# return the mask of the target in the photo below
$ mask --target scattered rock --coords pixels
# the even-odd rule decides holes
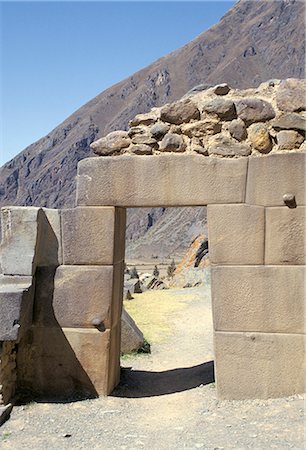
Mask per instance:
[[[123,149],[129,147],[131,141],[126,131],[120,131],[115,131],[110,133],[105,137],[99,139],[90,144],[90,148],[94,151],[94,153],[98,155],[105,156],[111,155],[119,152]]]
[[[144,338],[143,334],[129,314],[123,308],[121,319],[121,353],[130,353],[139,350],[144,344]]]
[[[159,119],[160,115],[160,110],[156,108],[153,108],[150,112],[143,114],[139,114],[135,116],[135,118],[130,121],[129,124],[132,127],[140,125],[150,125],[154,123]]]
[[[210,119],[205,119],[207,120],[203,120],[187,124],[182,126],[181,129],[182,133],[185,134],[190,137],[203,137],[203,135],[213,135],[217,133],[221,132],[222,125],[221,124],[218,120]]]
[[[204,111],[208,113],[212,113],[217,115],[220,119],[225,120],[231,120],[237,118],[236,109],[233,101],[231,100],[220,98],[215,98],[215,99],[205,102],[202,105],[202,111]]]
[[[193,88],[186,93],[184,97],[188,97],[187,96],[196,94],[196,93],[204,91],[210,88],[211,86],[211,84],[200,84],[193,87]]]
[[[291,79],[283,80],[280,84],[276,94],[276,100],[277,106],[281,111],[290,112],[298,111],[306,109],[306,80],[295,79]]]
[[[150,128],[150,132],[152,137],[158,141],[162,139],[164,136],[169,130],[169,125],[166,124],[161,122],[158,122]]]
[[[164,137],[159,146],[160,151],[184,152],[186,147],[186,145],[182,136],[181,135],[168,133]]]
[[[306,131],[306,117],[300,114],[296,113],[289,113],[281,116],[273,120],[272,124],[273,128],[278,129],[292,129],[297,130]]]
[[[131,150],[134,154],[139,155],[151,155],[152,153],[152,147],[148,146],[150,145],[142,144],[131,145]]]
[[[246,128],[245,124],[242,119],[238,118],[230,122],[228,126],[228,130],[232,137],[239,141],[239,142],[246,139],[247,135]]]
[[[212,88],[213,92],[217,95],[223,96],[221,95],[227,95],[229,93],[230,89],[230,87],[225,83],[221,83],[223,84],[219,84]]]
[[[238,117],[240,118],[248,125],[255,122],[260,122],[272,119],[275,117],[275,111],[270,103],[261,99],[248,97],[235,101],[235,103]]]
[[[253,147],[257,150],[262,153],[268,153],[271,151],[272,147],[272,141],[267,128],[264,123],[253,123],[248,129],[248,138],[251,143],[252,147]]]
[[[282,130],[277,133],[277,142],[280,150],[290,150],[294,149],[299,148],[302,143],[304,142],[304,138],[301,134],[294,130]]]
[[[228,137],[220,134],[219,134],[210,138],[208,145],[208,151],[209,155],[213,154],[223,156],[247,156],[251,154],[251,147],[246,144],[238,143],[234,141]]]
[[[186,123],[193,119],[200,119],[200,113],[198,109],[194,103],[190,99],[186,99],[172,104],[165,105],[161,110],[161,119],[166,122],[179,125],[179,124]]]

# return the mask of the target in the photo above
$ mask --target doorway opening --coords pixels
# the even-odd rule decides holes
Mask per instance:
[[[210,277],[206,207],[166,208],[135,208],[127,210],[125,266],[121,339],[121,381],[113,395],[125,397],[149,397],[184,391],[214,382],[213,332],[211,302]]]

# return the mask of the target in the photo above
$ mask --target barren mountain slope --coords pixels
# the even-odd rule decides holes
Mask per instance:
[[[78,160],[91,155],[89,144],[94,140],[112,130],[126,128],[129,120],[138,113],[148,111],[151,107],[174,101],[198,84],[215,84],[219,82],[227,82],[234,87],[244,87],[255,86],[268,78],[304,77],[305,45],[304,18],[305,3],[299,0],[255,1],[240,0],[234,6],[217,24],[183,47],[164,57],[125,80],[109,88],[82,107],[46,136],[28,147],[0,169],[0,205],[14,204],[19,205],[36,205],[61,208],[74,205],[76,168]],[[139,222],[145,220],[142,212],[133,212],[129,230],[134,229],[136,234],[144,234],[147,226],[139,226]]]

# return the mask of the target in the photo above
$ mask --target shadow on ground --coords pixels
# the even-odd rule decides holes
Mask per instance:
[[[210,361],[196,366],[185,368],[181,368],[159,372],[155,372],[136,370],[129,368],[121,368],[121,378],[120,383],[111,396],[127,398],[140,398],[158,396],[180,392],[188,390],[214,382],[214,362]]]

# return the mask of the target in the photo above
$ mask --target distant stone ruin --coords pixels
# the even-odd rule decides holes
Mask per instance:
[[[80,162],[78,167],[76,208],[63,210],[27,207],[2,207],[0,302],[0,401],[6,405],[17,393],[38,398],[90,397],[110,394],[120,379],[120,342],[124,268],[126,207],[208,206],[208,232],[210,259],[212,266],[212,294],[215,350],[215,373],[218,396],[222,399],[264,398],[286,396],[305,391],[305,214],[306,210],[305,83],[298,80],[273,81],[262,84],[257,90],[238,91],[222,85],[192,94],[178,102],[136,117],[128,131],[114,132],[92,144],[96,153],[105,157],[89,158]]]

